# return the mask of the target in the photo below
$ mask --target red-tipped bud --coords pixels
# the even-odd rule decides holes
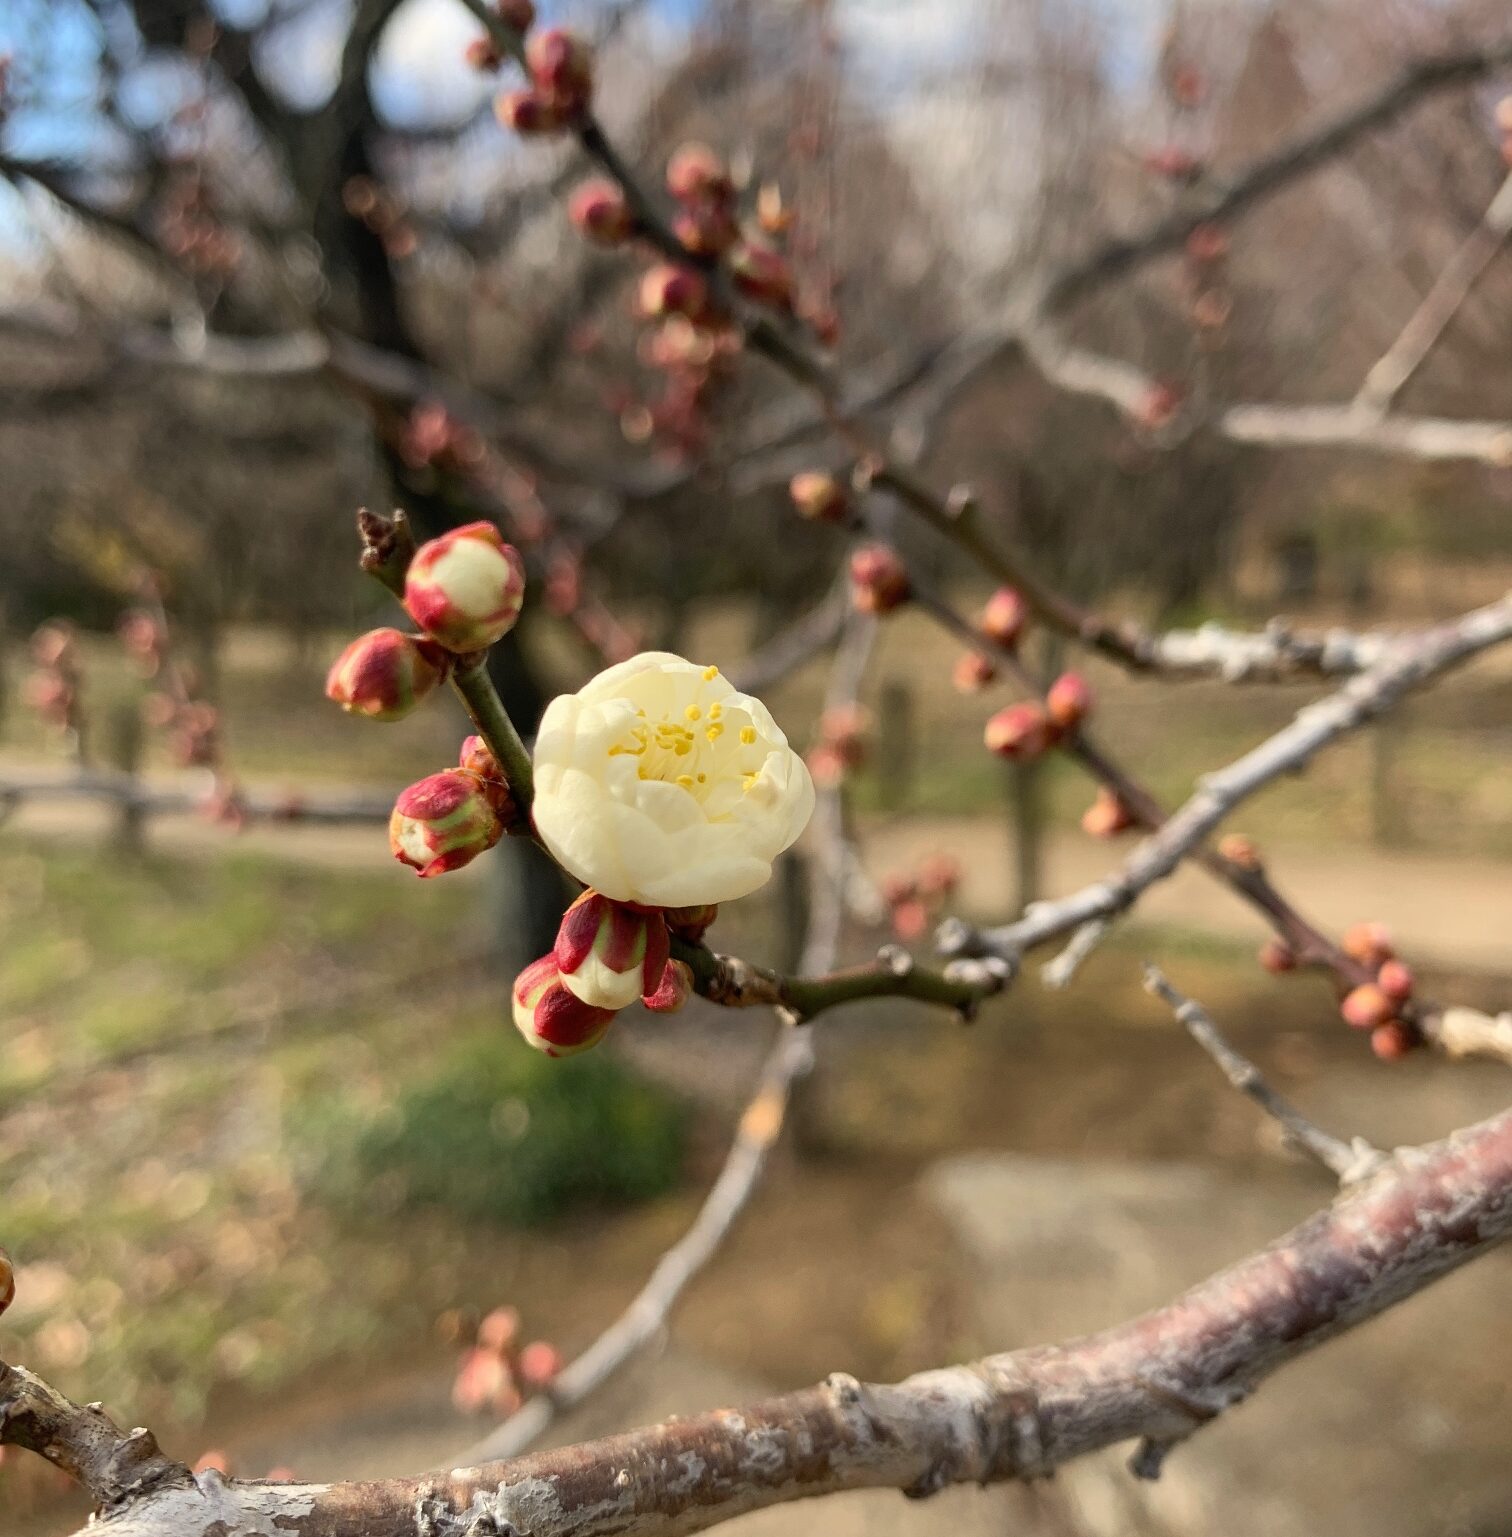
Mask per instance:
[[[707,284],[701,275],[690,268],[659,263],[648,271],[642,279],[639,290],[639,303],[642,313],[648,316],[682,315],[697,320],[706,313],[708,306]]]
[[[824,522],[838,522],[845,518],[850,503],[846,490],[834,476],[820,471],[805,471],[793,476],[789,486],[790,496],[799,514],[807,519]]]
[[[493,801],[477,777],[458,768],[434,774],[408,787],[398,797],[390,822],[390,846],[396,858],[427,878],[461,868],[497,843],[505,827]]]
[[[592,51],[588,44],[566,28],[555,27],[531,34],[526,44],[525,56],[526,68],[536,92],[567,121],[579,116],[587,107],[592,95]]]
[[[1412,997],[1415,986],[1415,976],[1407,965],[1397,960],[1391,960],[1382,965],[1377,974],[1376,982],[1381,991],[1396,1003],[1406,1002]]]
[[[984,634],[1001,646],[1010,648],[1016,645],[1021,636],[1028,617],[1027,606],[1018,591],[1008,586],[995,591],[984,607],[980,620],[980,627]]]
[[[451,656],[433,640],[405,634],[393,628],[378,628],[350,642],[333,664],[326,679],[325,695],[348,712],[383,721],[399,720],[408,714],[447,677]]]
[[[477,1346],[465,1352],[460,1362],[451,1393],[453,1405],[462,1413],[479,1413],[486,1409],[498,1414],[507,1414],[515,1411],[522,1402],[508,1362],[502,1354],[483,1346]]]
[[[125,649],[137,660],[146,663],[154,662],[162,646],[164,637],[160,626],[155,616],[146,610],[134,609],[125,612],[118,621],[117,633]]]
[[[498,46],[491,37],[484,35],[469,42],[464,54],[465,61],[470,67],[483,72],[493,72],[498,70],[503,62],[503,55]]]
[[[1178,145],[1167,145],[1145,153],[1144,166],[1149,172],[1177,181],[1191,180],[1201,173],[1203,165],[1200,159]]]
[[[536,8],[532,0],[494,0],[494,10],[501,20],[519,32],[523,33],[529,31],[536,19]]]
[[[958,658],[952,670],[952,684],[958,692],[970,694],[979,691],[996,679],[997,670],[993,662],[980,652],[968,651]]]
[[[520,1316],[518,1310],[511,1306],[503,1306],[490,1311],[479,1323],[476,1338],[481,1347],[501,1353],[507,1351],[518,1337],[520,1326]]]
[[[1204,223],[1197,226],[1188,234],[1185,244],[1185,251],[1188,258],[1196,264],[1210,264],[1221,260],[1229,251],[1229,239],[1222,227],[1214,224]]]
[[[569,907],[562,919],[553,952],[562,985],[586,1004],[611,1010],[623,1008],[659,986],[668,956],[668,932],[661,914],[614,902],[590,888]]]
[[[471,652],[491,646],[514,626],[522,607],[525,584],[524,565],[518,551],[506,543],[493,523],[480,521],[459,527],[420,546],[412,561],[405,580],[404,606],[416,623],[433,639],[453,652]]]
[[[547,1341],[534,1341],[524,1347],[520,1353],[518,1367],[520,1379],[528,1386],[539,1391],[548,1388],[560,1373],[565,1363],[560,1351]]]
[[[942,899],[950,897],[959,885],[962,871],[960,861],[949,854],[935,853],[925,858],[920,864],[917,881],[917,889],[922,896]]]
[[[664,967],[660,982],[654,990],[646,993],[642,1000],[645,1008],[656,1013],[673,1013],[681,1009],[693,994],[694,988],[693,972],[685,963],[677,960],[669,960]]]
[[[907,569],[897,554],[886,545],[869,545],[855,551],[850,560],[850,575],[853,603],[858,610],[879,615],[887,614],[907,601],[910,595],[911,585]]]
[[[1137,424],[1149,431],[1157,431],[1168,425],[1174,420],[1184,403],[1185,395],[1181,387],[1173,382],[1156,380],[1150,384],[1134,407],[1132,414]]]
[[[722,203],[700,202],[684,207],[672,218],[672,229],[678,240],[690,253],[700,256],[717,256],[728,250],[739,237],[739,228],[730,210]]]
[[[1264,867],[1257,845],[1246,835],[1234,833],[1225,835],[1219,842],[1217,848],[1219,855],[1232,864],[1249,871],[1258,872]]]
[[[1045,700],[1045,712],[1052,725],[1059,731],[1074,730],[1085,718],[1092,708],[1092,693],[1084,678],[1077,672],[1067,672],[1056,679],[1048,691]]]
[[[1053,732],[1044,711],[1038,702],[1024,701],[1004,708],[990,718],[984,730],[984,741],[989,750],[1001,757],[1012,760],[1030,761],[1042,755],[1051,745]]]
[[[546,135],[560,131],[565,125],[564,116],[558,108],[534,89],[520,89],[501,94],[495,101],[495,114],[501,124],[522,136]]]
[[[518,813],[507,777],[502,767],[481,736],[471,735],[464,739],[459,754],[459,769],[477,777],[482,788],[507,828],[517,820]]]
[[[783,234],[792,224],[795,216],[791,207],[786,204],[779,183],[766,181],[759,189],[757,199],[757,221],[764,232],[773,235]]]
[[[548,955],[531,964],[517,976],[512,993],[512,1012],[515,1025],[524,1039],[533,1047],[552,1057],[568,1056],[597,1045],[615,1018],[615,1011],[585,1003],[562,985],[554,956]]]
[[[1283,974],[1296,968],[1298,961],[1295,951],[1281,939],[1271,938],[1263,944],[1258,954],[1259,961],[1263,968],[1273,974]]]
[[[734,186],[723,160],[713,149],[704,143],[688,142],[674,151],[668,162],[666,174],[666,186],[672,196],[682,202],[728,202],[734,195]]]
[[[1135,819],[1131,810],[1119,795],[1110,788],[1104,786],[1099,789],[1093,802],[1083,814],[1080,825],[1089,836],[1100,838],[1110,838],[1134,825]]]
[[[916,941],[926,933],[929,927],[929,915],[927,906],[917,898],[909,898],[892,906],[890,917],[890,923],[894,937],[906,942]]]
[[[917,877],[903,872],[892,872],[883,877],[880,883],[880,891],[884,902],[891,907],[916,897],[918,889]]]
[[[623,243],[633,233],[635,221],[623,192],[611,182],[600,179],[584,183],[575,190],[569,202],[568,212],[571,222],[584,236],[598,244],[612,247]]]
[[[1345,953],[1366,967],[1377,969],[1396,955],[1389,929],[1377,922],[1361,922],[1350,927],[1344,934],[1341,941],[1341,947]]]
[[[693,943],[698,943],[718,916],[718,904],[701,905],[663,909],[663,917],[670,933]]]
[[[781,309],[791,309],[794,291],[792,271],[787,259],[773,247],[743,239],[729,252],[728,265],[732,281],[741,292],[755,301]]]
[[[1394,1019],[1396,1004],[1382,989],[1374,984],[1364,984],[1353,989],[1345,996],[1340,1005],[1341,1016],[1352,1028],[1371,1029]]]
[[[1411,1026],[1399,1020],[1393,1020],[1372,1030],[1370,1040],[1371,1049],[1376,1056],[1385,1061],[1395,1061],[1407,1055],[1418,1043],[1418,1038]]]

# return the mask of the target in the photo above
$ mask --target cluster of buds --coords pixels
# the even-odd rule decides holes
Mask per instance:
[[[544,1339],[520,1345],[520,1317],[514,1307],[501,1307],[489,1313],[479,1322],[472,1344],[462,1354],[453,1384],[452,1401],[458,1411],[469,1414],[489,1413],[501,1418],[514,1414],[531,1394],[548,1392],[565,1364],[558,1348]],[[443,1320],[447,1333],[461,1332],[455,1316]]]
[[[638,1000],[652,1012],[669,1013],[681,1009],[693,992],[693,976],[686,964],[670,957],[670,936],[701,936],[716,915],[713,908],[663,910],[610,900],[590,887],[564,914],[552,952],[529,965],[517,976],[512,992],[513,1019],[519,1033],[532,1047],[556,1058],[592,1048],[604,1037],[618,1012]]]
[[[852,703],[828,708],[821,715],[817,742],[807,755],[806,760],[814,783],[821,788],[837,788],[848,775],[865,762],[872,723],[870,712],[860,705]]]
[[[84,734],[83,675],[75,627],[67,620],[55,619],[42,623],[30,639],[30,654],[35,668],[27,680],[24,691],[26,701],[48,725],[68,736],[76,752],[81,752]]]
[[[593,92],[592,50],[586,42],[564,26],[533,31],[534,6],[501,5],[501,16],[506,9],[515,14],[502,16],[524,39],[524,63],[528,86],[499,96],[494,107],[501,123],[523,136],[559,133],[580,124],[587,116]]]
[[[1389,932],[1380,923],[1366,922],[1353,925],[1343,936],[1340,946],[1348,956],[1374,975],[1374,981],[1354,986],[1340,1001],[1340,1016],[1353,1028],[1369,1030],[1372,1050],[1384,1060],[1397,1060],[1420,1042],[1418,1032],[1404,1015],[1409,1013],[1416,982],[1411,969],[1397,958]]]
[[[926,857],[912,873],[900,872],[887,876],[881,883],[881,895],[888,910],[890,927],[897,938],[905,942],[916,941],[927,932],[933,918],[954,895],[960,883],[961,873],[959,861],[949,855],[937,853]]]
[[[898,554],[888,545],[872,544],[856,549],[851,558],[849,568],[852,603],[857,610],[879,616],[888,614],[908,601],[911,594],[911,580],[906,566]]]
[[[1211,223],[1196,225],[1187,237],[1184,247],[1184,270],[1189,315],[1200,337],[1213,338],[1226,324],[1232,309],[1232,300],[1228,290],[1226,264],[1229,247],[1229,237],[1221,226]]]
[[[404,203],[388,189],[369,176],[358,175],[348,178],[342,187],[342,204],[348,215],[360,223],[381,242],[387,255],[395,259],[402,259],[413,255],[418,246],[418,236]]]
[[[443,473],[469,473],[477,470],[485,461],[487,449],[484,439],[476,430],[456,421],[444,404],[436,401],[422,401],[415,404],[406,420],[399,438],[398,451],[405,464],[412,469],[432,468]]]
[[[179,169],[169,180],[156,221],[159,240],[167,253],[193,272],[204,277],[223,278],[234,272],[242,259],[243,247],[240,238],[227,228],[215,210],[207,183],[197,170],[188,167]]]
[[[390,846],[395,858],[426,879],[464,867],[493,846],[519,818],[504,771],[479,736],[468,736],[461,746],[458,767],[432,774],[405,789],[397,798],[389,824]]]
[[[1005,759],[1025,762],[1032,761],[1059,744],[1078,729],[1092,708],[1092,693],[1080,673],[1067,672],[1055,680],[1042,701],[1026,700],[1008,706],[994,714],[987,722],[984,731],[984,741],[991,752]]]

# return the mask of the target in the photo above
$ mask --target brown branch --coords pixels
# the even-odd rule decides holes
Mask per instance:
[[[1412,1296],[1512,1234],[1512,1110],[1434,1144],[1399,1151],[1334,1203],[1278,1240],[1153,1312],[1077,1342],[1017,1351],[879,1386],[837,1374],[818,1386],[743,1408],[693,1416],[574,1447],[419,1478],[317,1485],[225,1481],[212,1473],[148,1490],[95,1529],[101,1537],[242,1537],[278,1532],[288,1537],[468,1537],[514,1531],[536,1537],[683,1537],[748,1511],[846,1490],[892,1486],[919,1497],[956,1483],[1042,1477],[1077,1456],[1138,1438],[1138,1470],[1154,1472],[1160,1453],[1248,1394],[1280,1366]],[[88,1412],[67,1405],[53,1436],[67,1445],[86,1429]]]

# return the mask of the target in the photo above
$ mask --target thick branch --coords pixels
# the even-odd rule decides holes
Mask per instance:
[[[1201,1283],[1164,1308],[1082,1340],[988,1357],[971,1365],[926,1372],[894,1385],[866,1385],[844,1376],[737,1411],[718,1411],[559,1450],[423,1478],[326,1485],[227,1483],[212,1475],[146,1495],[96,1529],[104,1537],[416,1537],[469,1537],[513,1531],[535,1537],[683,1537],[754,1509],[846,1490],[892,1486],[919,1497],[951,1484],[1043,1476],[1074,1457],[1136,1438],[1157,1449],[1181,1440],[1289,1361],[1411,1296],[1512,1234],[1512,1117],[1512,1110],[1435,1144],[1397,1152],[1379,1171],[1271,1246]]]

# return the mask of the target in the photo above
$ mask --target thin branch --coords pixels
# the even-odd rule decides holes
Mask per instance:
[[[893,1385],[865,1385],[846,1375],[742,1409],[697,1415],[573,1447],[416,1478],[315,1485],[228,1481],[213,1473],[149,1490],[94,1529],[103,1537],[247,1537],[276,1531],[288,1537],[466,1537],[514,1531],[537,1537],[683,1537],[756,1509],[852,1489],[894,1487],[918,1497],[954,1484],[1042,1477],[1068,1461],[1107,1446],[1140,1439],[1139,1469],[1153,1473],[1160,1452],[1247,1396],[1278,1367],[1394,1306],[1512,1235],[1512,1110],[1434,1144],[1396,1152],[1377,1172],[1282,1238],[1149,1314],[1079,1341],[987,1357],[970,1365],[929,1371]],[[66,1405],[50,1439],[66,1445],[93,1427],[89,1412]],[[15,1439],[13,1417],[0,1439]]]
[[[1201,1006],[1175,989],[1159,969],[1147,963],[1144,969],[1145,989],[1166,1003],[1197,1044],[1209,1055],[1232,1086],[1255,1102],[1263,1112],[1277,1122],[1290,1142],[1331,1172],[1345,1186],[1376,1172],[1387,1156],[1361,1139],[1348,1143],[1320,1129],[1271,1087],[1254,1064],[1237,1051],[1224,1037],[1208,1013]]]

